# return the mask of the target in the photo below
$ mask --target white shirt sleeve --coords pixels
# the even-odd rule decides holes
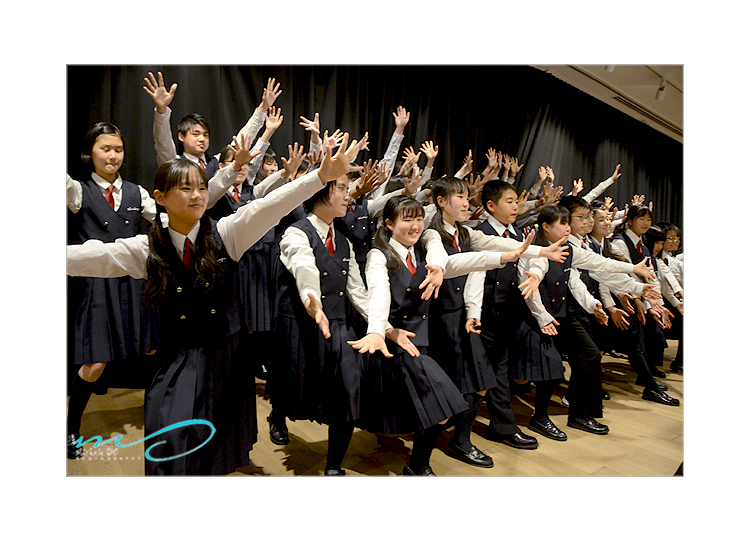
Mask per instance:
[[[385,332],[389,325],[388,320],[390,313],[391,296],[389,276],[387,268],[385,255],[380,250],[374,249],[368,253],[365,269],[368,289],[368,324],[367,333],[377,333],[385,338]]]
[[[287,183],[288,179],[283,178],[282,175],[283,169],[270,175],[253,187],[253,193],[256,198],[263,198],[269,193]]]
[[[66,175],[66,190],[67,208],[74,213],[78,213],[82,206],[82,187],[80,182],[73,179],[70,175]]]
[[[385,167],[386,171],[390,170],[386,179],[379,187],[377,187],[373,193],[373,197],[381,195],[385,192],[386,185],[394,173],[399,173],[393,171],[393,167],[397,159],[399,150],[402,142],[404,138],[404,134],[399,134],[394,131],[386,151],[380,163],[385,163]]]
[[[464,300],[467,312],[467,319],[474,318],[481,319],[486,271],[469,272],[464,291]]]
[[[142,208],[141,214],[144,219],[153,224],[156,216],[156,205],[154,200],[145,188],[139,185],[138,186],[140,191]]]
[[[579,271],[573,267],[571,267],[568,282],[568,286],[573,296],[587,313],[593,314],[599,301],[590,294],[587,289],[585,284],[581,279]]]
[[[537,294],[524,300],[538,324],[540,328],[552,322],[554,319],[547,311],[542,302],[541,295]],[[517,267],[519,284],[525,278],[525,271],[529,270],[531,263],[535,260],[526,260],[520,259]]]
[[[275,190],[263,198],[254,200],[240,207],[234,214],[221,218],[217,223],[217,229],[229,254],[235,261],[239,261],[243,253],[256,243],[260,239],[285,216],[307,199],[320,190],[323,186],[316,170],[301,177],[293,183],[289,183]]]
[[[99,240],[91,240],[79,245],[67,245],[67,274],[73,276],[108,278],[130,276],[140,280],[146,278],[146,264],[149,252],[148,235],[142,234],[134,237],[116,239],[113,243],[105,243]]]
[[[523,243],[510,238],[505,238],[494,235],[487,235],[480,231],[469,228],[465,228],[469,231],[472,250],[508,252],[516,249],[520,247]],[[540,246],[531,244],[528,248],[521,256],[521,258],[539,257],[541,248]]]
[[[223,168],[219,169],[208,182],[208,196],[209,196],[207,208],[212,208],[224,195],[236,179],[239,172],[235,170],[232,165],[228,165]]]
[[[615,181],[610,177],[600,183],[585,195],[583,199],[589,203],[590,203],[600,195],[608,188],[613,185]]]
[[[169,161],[178,157],[174,140],[171,131],[170,121],[171,117],[171,108],[167,107],[167,111],[163,114],[158,113],[155,107],[154,112],[153,134],[157,159],[157,165],[160,166]]]
[[[280,242],[280,258],[282,263],[294,276],[300,298],[303,303],[308,297],[308,293],[312,293],[316,300],[321,300],[320,283],[320,276],[313,250],[309,243],[307,235],[300,229],[292,226],[285,231]]]
[[[356,260],[353,246],[351,242],[344,237],[349,246],[349,269],[346,288],[347,295],[356,310],[367,320],[368,318],[368,292],[361,275],[359,265]]]

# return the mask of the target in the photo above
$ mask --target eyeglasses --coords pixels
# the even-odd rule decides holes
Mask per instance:
[[[587,215],[589,216],[586,216],[572,215],[572,218],[576,218],[583,222],[586,222],[590,220],[593,220],[593,216]]]
[[[680,237],[670,236],[671,237],[666,237],[666,240],[672,241],[676,240],[680,240],[681,239]]]

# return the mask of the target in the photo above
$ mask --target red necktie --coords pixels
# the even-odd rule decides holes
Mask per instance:
[[[416,268],[413,263],[411,258],[411,254],[407,253],[406,263],[407,265],[408,270],[410,271],[412,275],[416,275]]]
[[[205,164],[202,158],[199,158],[199,164],[202,170],[205,172],[206,170]]]
[[[335,252],[333,244],[332,229],[332,227],[329,227],[329,230],[328,235],[325,242],[325,245],[327,249],[331,256],[334,256],[334,252]]]
[[[183,250],[183,262],[188,269],[192,269],[193,262],[190,239],[186,237],[185,240]]]
[[[348,207],[349,211],[354,212],[355,206],[356,205],[352,202],[350,202]]]
[[[640,257],[642,255],[641,246],[641,241],[639,241],[636,246],[636,249]]]
[[[582,240],[582,244],[587,247],[587,239],[585,236]]]
[[[457,242],[457,231],[455,231],[453,235],[453,244],[455,249],[460,252],[461,251],[459,246]]]
[[[510,237],[509,236],[508,230],[506,229],[503,233],[503,237],[506,238]]]
[[[114,189],[114,185],[112,183],[108,188],[107,195],[106,193],[105,197],[107,201],[114,210],[114,206],[115,208],[114,198],[112,193]]]
[[[236,186],[234,186],[234,197],[235,201],[239,202],[240,201],[240,197],[239,192]]]

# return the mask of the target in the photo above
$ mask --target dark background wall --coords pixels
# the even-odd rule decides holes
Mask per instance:
[[[122,177],[141,184],[151,192],[156,163],[152,134],[153,102],[142,88],[148,72],[163,71],[167,88],[175,81],[179,85],[172,105],[172,130],[186,113],[201,112],[211,125],[210,154],[218,153],[252,114],[260,99],[268,77],[275,77],[284,91],[275,104],[283,109],[284,122],[270,142],[277,154],[286,154],[286,144],[297,141],[307,146],[310,138],[299,124],[300,115],[310,118],[319,111],[322,130],[339,128],[357,138],[369,130],[370,150],[359,157],[381,159],[394,128],[392,113],[401,104],[411,113],[403,145],[417,148],[426,140],[432,140],[441,148],[434,168],[437,175],[457,172],[469,148],[475,156],[475,170],[482,170],[486,164],[485,152],[490,147],[518,157],[525,165],[517,181],[522,190],[535,182],[539,165],[550,165],[567,193],[574,179],[584,179],[584,194],[598,182],[608,177],[620,162],[623,175],[606,193],[621,208],[637,192],[654,202],[654,221],[670,220],[682,226],[683,172],[683,145],[542,71],[525,66],[69,66],[67,75],[68,107],[68,172],[75,172],[82,139],[90,125],[98,121],[109,121],[120,127],[126,138],[126,154]]]

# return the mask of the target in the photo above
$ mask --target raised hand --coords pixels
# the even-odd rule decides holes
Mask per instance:
[[[361,176],[357,182],[354,189],[350,192],[350,196],[352,199],[356,199],[363,195],[368,193],[382,184],[382,182],[379,177],[378,163],[370,159],[363,166],[363,170]]]
[[[245,138],[244,134],[239,134],[239,141],[236,136],[233,136],[233,143],[231,147],[234,153],[234,160],[232,166],[235,171],[239,171],[244,165],[249,163],[254,158],[260,154],[260,150],[256,150],[250,153],[250,149],[251,137]]]
[[[538,170],[538,178],[536,182],[541,184],[541,183],[547,179],[547,171],[545,167],[544,166],[540,166]]]
[[[333,134],[329,137],[327,129],[324,133],[322,143],[323,147],[328,146],[334,147],[340,145],[343,138],[343,133],[338,129],[336,129]]]
[[[386,337],[390,340],[394,342],[402,348],[409,354],[414,357],[419,357],[420,353],[416,346],[410,341],[410,338],[415,336],[415,333],[397,328],[391,328],[386,331]]]
[[[641,195],[635,194],[631,200],[631,204],[634,206],[639,205],[644,203],[645,199],[645,195]]]
[[[377,172],[378,178],[378,185],[382,184],[387,180],[389,176],[392,171],[392,167],[386,170],[386,165],[385,161],[378,164]]]
[[[148,77],[143,80],[147,83],[143,88],[152,99],[154,102],[158,113],[162,114],[166,113],[167,107],[173,100],[177,87],[177,83],[172,84],[169,91],[166,90],[163,76],[161,72],[157,72],[158,82],[152,72],[148,72]]]
[[[278,97],[283,92],[280,88],[280,83],[276,83],[275,78],[269,78],[267,85],[263,90],[261,103],[258,107],[259,110],[265,112],[273,105]]]
[[[316,112],[312,121],[300,115],[301,122],[299,124],[304,127],[306,131],[310,131],[312,135],[320,136],[320,127],[319,114],[320,113]]]
[[[580,179],[578,181],[574,180],[573,183],[572,195],[575,196],[583,190],[583,184],[582,179],[578,178]]]
[[[473,165],[472,152],[473,151],[469,150],[467,155],[464,160],[463,164],[459,171],[459,176],[463,177],[473,170]]]
[[[420,298],[427,301],[434,292],[434,298],[437,299],[440,286],[442,285],[444,272],[442,268],[438,266],[429,264],[425,266],[428,272],[428,273],[425,279],[418,287],[425,290]]]
[[[524,165],[523,163],[519,165],[518,160],[515,156],[510,159],[510,164],[509,177],[514,179],[520,170]]]
[[[606,212],[604,213],[609,213],[612,207],[613,203],[613,201],[611,197],[605,196],[604,199],[604,204],[602,209]]]
[[[321,162],[323,155],[324,151],[322,149],[320,150],[315,150],[311,152],[309,156],[309,160],[311,165],[312,166]]]
[[[551,167],[549,166],[546,167],[547,176],[549,179],[549,180],[553,182],[555,178],[554,173]]]
[[[484,206],[483,205],[479,205],[471,212],[467,220],[469,221],[478,220],[479,220],[482,215],[484,214],[485,210]]]
[[[402,158],[405,162],[410,162],[414,165],[416,165],[421,155],[421,150],[419,153],[415,153],[413,147],[406,147],[404,151]]]
[[[523,190],[518,198],[518,216],[523,215],[531,209],[534,203],[528,203],[528,199],[530,195],[527,191]]]
[[[359,141],[358,140],[357,147],[357,153],[358,153],[363,150],[369,150],[369,132],[365,132],[365,133]]]
[[[502,156],[502,169],[506,171],[509,175],[511,167],[511,156],[507,154],[506,154]]]
[[[545,257],[556,262],[563,263],[568,255],[568,247],[561,246],[566,240],[565,236],[551,245],[546,247],[542,247],[540,251],[540,256]]]
[[[645,298],[650,299],[657,300],[662,298],[662,295],[656,290],[656,286],[652,284],[644,284],[644,288],[641,296]]]
[[[618,164],[615,169],[611,177],[613,180],[617,180],[621,175],[620,171],[621,165],[622,164]]]
[[[412,195],[416,194],[419,189],[426,183],[426,179],[423,179],[423,170],[421,171],[415,166],[412,171],[411,177],[407,178],[404,183],[404,188],[408,195]]]
[[[316,299],[312,293],[308,293],[308,298],[304,302],[305,309],[310,317],[314,319],[324,337],[327,339],[331,337],[329,326],[329,322],[323,310],[321,301]]]
[[[607,312],[603,310],[601,302],[597,302],[594,313],[596,320],[602,325],[607,325],[608,319]]]
[[[356,147],[357,141],[355,140],[346,148],[349,143],[349,134],[345,133],[335,155],[332,155],[332,146],[326,145],[324,155],[318,173],[319,177],[324,184],[340,177],[351,171],[359,171],[363,169],[361,166],[355,167],[350,166],[351,159],[356,153]]]
[[[346,341],[350,345],[361,354],[367,353],[370,354],[376,353],[374,352],[379,351],[386,357],[394,357],[388,350],[385,343],[385,339],[378,333],[369,333],[364,337],[356,341]]]
[[[295,141],[294,146],[288,144],[289,160],[287,160],[283,157],[280,158],[283,166],[283,170],[282,176],[289,179],[292,179],[296,173],[302,162],[307,155],[303,153],[303,147],[296,142]]]
[[[481,321],[476,318],[469,318],[466,322],[465,326],[467,333],[481,334],[480,326],[481,328]]]
[[[396,133],[403,134],[404,129],[409,121],[410,117],[410,113],[405,110],[402,106],[398,106],[396,112],[392,113],[394,118],[396,126]]]
[[[265,123],[266,129],[271,131],[275,131],[279,128],[283,121],[283,116],[281,113],[281,107],[277,108],[273,106],[271,106],[268,111]]]
[[[494,168],[498,167],[499,169],[499,164],[497,152],[493,148],[489,148],[486,156],[488,160],[488,164],[490,168]]]

